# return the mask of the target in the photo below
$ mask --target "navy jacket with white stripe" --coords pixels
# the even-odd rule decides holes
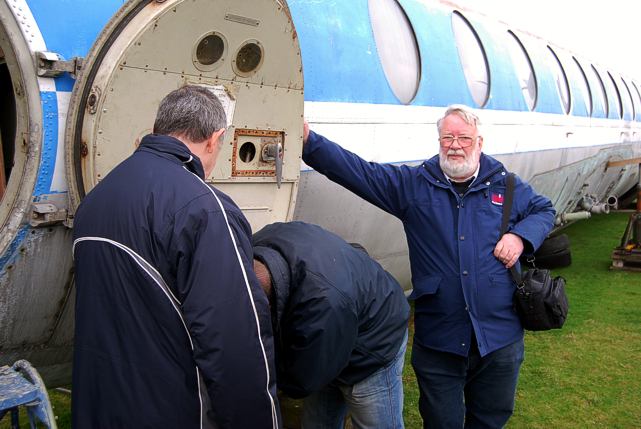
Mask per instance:
[[[135,153],[115,168],[86,196],[76,213],[74,229],[74,251],[76,289],[76,322],[73,370],[72,425],[78,428],[151,427],[212,428],[280,428],[273,359],[274,351],[268,303],[253,270],[251,228],[241,211],[229,197],[205,184],[202,164],[180,140],[162,135],[147,135]]]

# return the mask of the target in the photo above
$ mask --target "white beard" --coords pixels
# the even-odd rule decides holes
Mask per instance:
[[[439,164],[444,173],[451,178],[456,179],[462,179],[471,176],[476,170],[478,166],[480,155],[480,150],[476,149],[468,156],[462,149],[454,151],[450,150],[447,154],[452,155],[458,155],[463,157],[463,159],[458,161],[450,160],[447,156],[443,154],[443,147],[439,151]]]

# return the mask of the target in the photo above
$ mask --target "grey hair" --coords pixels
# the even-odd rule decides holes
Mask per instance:
[[[481,121],[470,109],[470,108],[464,105],[450,105],[444,115],[444,116],[437,121],[437,128],[439,136],[441,136],[442,125],[445,118],[452,114],[456,114],[460,116],[467,124],[475,127],[477,131],[477,135],[480,136]]]
[[[204,87],[193,85],[185,85],[167,95],[160,103],[154,125],[154,133],[185,138],[194,143],[199,143],[209,139],[217,130],[226,129],[227,119],[223,106],[214,93]],[[224,139],[224,133],[220,140]]]

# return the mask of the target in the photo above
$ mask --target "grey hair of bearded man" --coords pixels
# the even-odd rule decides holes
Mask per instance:
[[[153,130],[154,134],[170,135],[179,138],[184,138],[193,143],[200,143],[208,139],[217,131],[221,129],[226,129],[227,119],[223,106],[214,93],[205,87],[194,85],[186,85],[167,95],[160,103],[155,121]],[[224,139],[224,134],[220,138],[221,143]]]
[[[477,136],[480,136],[481,121],[480,121],[479,117],[474,114],[468,106],[462,105],[450,105],[443,116],[437,122],[437,130],[440,138],[441,135],[442,125],[445,118],[452,114],[456,114],[459,116],[469,125],[476,127],[477,132]]]

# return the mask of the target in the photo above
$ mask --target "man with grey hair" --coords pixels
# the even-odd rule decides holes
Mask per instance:
[[[275,385],[274,352],[269,305],[254,273],[250,224],[230,198],[204,182],[216,164],[227,122],[224,110],[216,96],[205,87],[188,85],[171,92],[160,104],[152,134],[145,136],[134,153],[115,168],[82,200],[74,220],[74,248],[76,293],[76,323],[73,368],[72,425],[79,428],[154,427],[191,428],[277,428],[281,426]]]
[[[412,362],[420,389],[419,408],[426,428],[480,427],[501,428],[512,415],[519,370],[524,357],[523,328],[511,302],[517,285],[507,268],[517,264],[520,254],[532,254],[545,238],[553,226],[555,212],[549,199],[538,194],[524,181],[516,176],[514,198],[507,234],[499,237],[508,172],[500,162],[482,153],[483,138],[479,133],[480,120],[467,106],[456,105],[449,107],[437,124],[440,147],[438,155],[414,167],[370,163],[311,131],[305,121],[303,160],[317,171],[402,221],[408,242],[413,288],[409,299],[415,300],[415,330]]]

